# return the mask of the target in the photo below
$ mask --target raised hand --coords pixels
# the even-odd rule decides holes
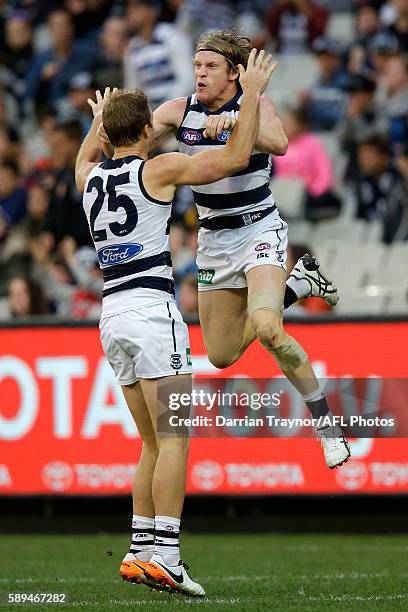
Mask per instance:
[[[94,118],[102,115],[103,109],[105,104],[110,98],[111,94],[116,92],[119,89],[115,88],[111,91],[110,87],[107,87],[106,86],[103,97],[99,89],[95,91],[96,98],[96,102],[90,98],[87,101],[90,106],[91,106]]]
[[[246,71],[242,65],[239,65],[240,79],[240,84],[244,92],[249,91],[257,91],[262,94],[265,90],[269,82],[271,76],[278,64],[278,62],[273,62],[271,54],[266,55],[264,50],[260,51],[256,58],[257,50],[252,48],[248,61]]]

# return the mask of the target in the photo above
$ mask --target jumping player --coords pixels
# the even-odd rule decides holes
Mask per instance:
[[[177,390],[191,388],[191,371],[188,332],[175,303],[169,245],[169,222],[172,201],[177,185],[187,184],[198,185],[220,180],[247,167],[256,138],[260,98],[276,65],[262,50],[256,59],[256,50],[251,50],[246,69],[239,67],[243,95],[240,118],[226,147],[204,152],[192,157],[179,153],[170,153],[147,160],[154,138],[151,113],[146,96],[140,91],[105,91],[104,97],[97,91],[96,102],[89,100],[95,118],[79,152],[76,165],[76,186],[83,195],[83,204],[104,278],[104,286],[100,331],[102,344],[143,441],[142,451],[133,482],[133,499],[132,544],[121,565],[120,574],[124,579],[164,590],[176,591],[191,596],[204,596],[204,589],[188,575],[186,566],[181,562],[179,548],[180,517],[184,498],[188,441],[187,437],[161,436],[157,429],[157,391],[160,383]],[[100,163],[100,141],[97,135],[101,120],[114,149],[113,159]]]
[[[313,295],[321,297],[334,306],[338,300],[336,288],[320,273],[317,261],[306,255],[298,261],[285,286],[287,225],[281,218],[269,188],[271,154],[284,155],[287,148],[287,139],[272,102],[267,96],[261,96],[259,130],[249,165],[243,170],[211,184],[192,187],[200,222],[197,254],[200,322],[209,359],[217,368],[224,368],[235,362],[256,337],[274,357],[282,372],[295,386],[315,418],[332,414],[303,348],[284,331],[281,311],[299,299]],[[203,150],[217,152],[227,143],[241,108],[242,90],[238,65],[245,65],[250,52],[249,39],[224,30],[205,33],[198,40],[193,61],[197,91],[190,97],[177,99],[164,103],[154,112],[153,123],[156,140],[171,132],[176,134],[180,152],[193,156]],[[338,425],[317,429],[327,464],[332,469],[348,460],[350,452],[347,440]]]

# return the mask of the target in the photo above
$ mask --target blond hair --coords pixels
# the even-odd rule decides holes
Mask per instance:
[[[212,30],[205,33],[200,36],[196,44],[195,53],[204,50],[212,51],[221,55],[226,59],[231,68],[235,68],[238,64],[242,64],[246,68],[249,55],[251,51],[251,46],[250,39],[245,36],[240,36],[231,30],[225,29],[223,30]]]

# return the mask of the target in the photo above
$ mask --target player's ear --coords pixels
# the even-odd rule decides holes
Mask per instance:
[[[143,127],[142,134],[142,138],[147,140],[149,137],[150,131],[152,128],[150,127],[152,126],[147,124]]]
[[[230,81],[237,80],[239,77],[239,67],[237,66],[235,66],[231,68],[228,75],[228,80],[232,80]]]

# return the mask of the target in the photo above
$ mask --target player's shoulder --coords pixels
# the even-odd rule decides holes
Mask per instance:
[[[167,101],[162,104],[154,111],[153,116],[156,120],[158,119],[164,123],[178,127],[180,124],[184,115],[188,102],[188,98],[184,96],[185,97],[180,97]]]
[[[164,177],[166,172],[180,167],[180,165],[186,162],[186,156],[188,160],[188,156],[178,152],[171,152],[167,153],[164,153],[147,160],[144,165],[144,173],[147,173],[149,175],[153,175],[160,174]]]

